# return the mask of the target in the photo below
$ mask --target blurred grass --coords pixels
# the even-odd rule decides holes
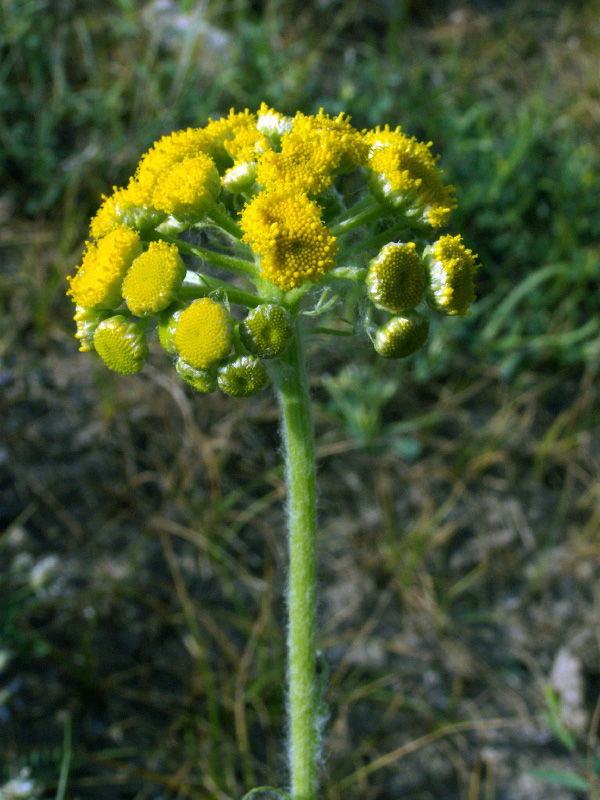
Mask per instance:
[[[459,204],[452,223],[481,259],[477,302],[469,319],[435,322],[429,347],[403,370],[362,355],[356,369],[314,382],[321,459],[348,452],[340,488],[323,495],[323,508],[345,509],[349,492],[364,477],[351,454],[362,447],[373,465],[370,491],[383,511],[383,538],[375,550],[365,547],[360,566],[416,615],[428,612],[442,641],[454,619],[466,624],[493,614],[479,602],[513,580],[532,600],[544,594],[553,574],[544,561],[565,539],[563,525],[575,507],[582,526],[569,532],[563,564],[578,565],[596,552],[598,490],[583,445],[598,419],[593,388],[600,356],[600,148],[600,16],[595,3],[531,2],[453,4],[348,0],[323,0],[317,7],[299,2],[234,0],[142,2],[135,0],[0,0],[0,244],[2,248],[0,358],[10,365],[15,344],[26,340],[45,353],[48,341],[71,342],[71,306],[64,296],[64,280],[79,258],[89,216],[97,209],[101,194],[126,181],[143,151],[163,134],[263,100],[284,112],[347,111],[356,125],[401,124],[406,133],[432,141],[448,180],[456,185]],[[178,599],[167,612],[189,631],[184,644],[196,667],[193,684],[198,707],[182,709],[173,725],[190,771],[200,770],[203,784],[188,796],[228,797],[255,780],[269,780],[264,764],[279,765],[277,733],[283,707],[281,608],[269,601],[282,561],[281,544],[261,519],[282,497],[281,474],[269,456],[247,467],[238,426],[260,422],[230,409],[213,446],[193,426],[185,397],[166,380],[192,443],[162,478],[175,490],[184,524],[160,522],[165,553],[171,553],[167,535],[190,544],[220,577],[223,607],[204,614],[200,633],[176,558],[167,558]],[[526,540],[517,554],[500,542],[471,561],[461,550],[461,519],[468,514],[473,483],[502,491],[529,476],[550,489],[560,485],[558,502],[533,555]],[[453,720],[454,705],[442,711],[396,690],[393,671],[364,680],[365,667],[354,670],[342,696],[335,693],[350,667],[343,662],[332,677],[332,700],[339,728],[332,732],[332,743],[343,741],[346,719],[366,699],[382,710],[354,763],[356,771],[386,727],[390,708],[432,721],[434,730]],[[432,418],[418,430],[396,422],[401,413],[419,416],[419,398],[391,399],[402,380],[422,385],[434,378]],[[115,400],[115,383],[105,376],[96,380],[105,397],[100,424],[110,429],[138,403],[133,397]],[[28,659],[31,648],[17,620],[18,593],[8,606],[5,626],[10,647]],[[474,428],[459,408],[465,397],[486,400],[498,411]],[[202,453],[211,482],[209,511],[203,499],[197,465],[184,472],[194,446]],[[367,638],[368,632],[325,630],[325,643],[332,648]],[[244,463],[247,480],[240,486],[220,485],[229,459]],[[411,522],[401,518],[395,502],[398,486],[414,492]],[[237,534],[251,522],[268,544],[247,546]],[[349,441],[330,441],[327,432],[333,417],[343,421]],[[334,759],[331,800],[346,796],[333,785],[348,775]],[[160,783],[178,761],[138,777]],[[72,667],[82,685],[96,682],[92,668]],[[352,552],[360,552],[366,532],[351,532]],[[257,753],[256,731],[274,735]],[[459,554],[465,563],[450,571],[446,565]],[[434,455],[441,450],[449,463],[442,468]],[[459,680],[453,694],[457,708],[462,691]],[[31,595],[24,578],[20,585],[29,603]],[[120,754],[97,754],[106,763]],[[123,580],[115,593],[130,591]]]

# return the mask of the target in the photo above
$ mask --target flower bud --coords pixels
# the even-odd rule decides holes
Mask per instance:
[[[225,190],[231,193],[239,193],[248,191],[253,185],[256,179],[257,169],[257,165],[255,161],[244,161],[236,164],[232,167],[228,169],[221,180],[222,185]]]
[[[260,392],[268,383],[268,373],[263,363],[253,356],[241,356],[230,362],[219,369],[218,378],[218,386],[225,394],[235,397],[248,397]]]
[[[74,318],[77,330],[75,335],[80,341],[80,346],[79,350],[82,352],[89,352],[94,350],[94,334],[99,324],[113,312],[94,309],[77,306]]]
[[[293,335],[293,330],[288,312],[281,306],[273,304],[263,304],[250,311],[239,327],[240,338],[243,344],[249,352],[262,358],[272,358],[281,354],[287,347]]]
[[[373,302],[379,307],[394,313],[414,308],[420,302],[425,286],[425,278],[421,261],[416,251],[416,245],[412,242],[406,244],[398,243],[390,243],[384,246],[376,258],[371,261],[365,281],[368,295]]]
[[[131,312],[138,316],[152,316],[167,308],[172,302],[186,275],[186,268],[180,257],[177,246],[163,241],[149,243],[148,249],[134,260],[123,281],[122,294]]]
[[[104,320],[98,325],[94,337],[94,344],[96,350],[109,369],[125,375],[133,374],[141,370],[148,355],[148,350],[145,331],[146,323],[142,322],[133,323],[123,315],[117,315]]]
[[[182,312],[188,307],[186,303],[179,301],[174,303],[159,315],[157,328],[159,341],[162,347],[171,355],[177,355],[178,353],[174,338],[175,331]]]
[[[426,342],[428,337],[430,324],[426,317],[415,311],[409,311],[404,314],[392,317],[378,328],[375,335],[374,344],[375,349],[381,356],[391,359],[405,358],[420,349]]]
[[[204,369],[224,359],[230,352],[233,342],[233,325],[228,310],[221,304],[207,297],[195,301],[185,310],[181,313],[173,338],[178,352],[185,362],[196,369]]]
[[[215,370],[209,370],[195,369],[180,358],[176,363],[176,370],[179,376],[196,390],[205,393],[212,393],[217,387],[217,380]]]
[[[475,298],[473,278],[478,267],[475,255],[463,245],[460,234],[456,236],[446,235],[441,237],[432,245],[425,248],[423,258],[429,279],[426,297],[428,304],[437,311],[450,315],[464,315],[469,313],[468,308]]]

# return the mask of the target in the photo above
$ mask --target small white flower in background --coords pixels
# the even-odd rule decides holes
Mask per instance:
[[[50,580],[57,571],[59,560],[57,556],[53,555],[48,555],[32,566],[29,578],[29,582],[32,589],[38,590],[44,587]]]
[[[38,784],[30,777],[31,771],[29,768],[24,768],[17,777],[0,787],[0,800],[26,800],[37,797],[41,794],[43,787]]]

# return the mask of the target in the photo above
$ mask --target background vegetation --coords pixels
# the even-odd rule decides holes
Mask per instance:
[[[600,286],[600,13],[596,3],[322,0],[318,3],[166,0],[0,0],[0,406],[0,787],[0,797],[238,798],[255,783],[280,782],[283,696],[281,482],[274,405],[268,392],[242,405],[220,397],[196,398],[175,382],[159,352],[141,376],[122,381],[77,352],[64,279],[78,264],[89,221],[103,192],[126,182],[141,154],[161,135],[264,100],[284,113],[346,110],[357,127],[389,123],[432,143],[460,202],[452,223],[479,255],[478,301],[470,318],[438,322],[427,350],[404,365],[382,364],[368,350],[327,343],[312,352],[321,487],[323,660],[329,674],[329,737],[324,798],[598,798],[598,558]]]

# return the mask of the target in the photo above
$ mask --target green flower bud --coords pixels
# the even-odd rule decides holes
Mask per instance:
[[[239,327],[240,339],[249,352],[262,358],[272,358],[281,354],[287,347],[293,335],[293,330],[288,312],[281,306],[273,304],[265,304],[252,309],[241,323]]]
[[[122,287],[122,294],[131,312],[138,316],[152,316],[167,308],[172,302],[186,275],[186,268],[180,257],[177,246],[163,241],[150,242],[147,250],[135,259],[125,276]]]
[[[209,393],[214,391],[217,387],[217,380],[215,370],[203,370],[194,368],[179,358],[176,364],[176,370],[179,376],[195,389],[200,392]]]
[[[426,293],[427,302],[433,309],[446,314],[463,316],[469,313],[468,308],[475,298],[473,278],[478,267],[475,255],[463,245],[460,234],[456,236],[444,235],[433,244],[425,248],[423,258],[429,277],[429,283]]]
[[[96,350],[109,369],[127,375],[139,372],[142,368],[148,355],[148,350],[145,331],[146,327],[146,322],[132,322],[124,316],[118,315],[104,320],[98,325],[94,337],[94,344]]]
[[[89,352],[94,350],[94,334],[99,324],[105,319],[110,316],[112,312],[77,306],[74,318],[76,325],[76,332],[75,336],[80,340],[80,346],[79,350],[82,352]]]
[[[256,161],[239,162],[227,170],[221,181],[223,187],[230,193],[237,193],[249,191],[256,179],[257,166]]]
[[[375,335],[374,344],[375,349],[381,356],[391,359],[404,358],[414,353],[424,345],[428,338],[430,323],[426,317],[415,311],[409,311],[404,314],[392,317],[378,328]]]
[[[218,386],[225,394],[235,397],[249,397],[259,392],[268,384],[268,373],[263,363],[253,356],[241,356],[220,368],[218,375]]]
[[[416,251],[416,245],[412,242],[406,244],[398,243],[390,243],[384,246],[376,258],[371,261],[365,281],[368,295],[377,306],[391,312],[396,313],[413,308],[420,302],[425,286],[425,277],[421,261]]]
[[[182,312],[187,308],[187,304],[181,301],[177,301],[167,308],[159,315],[157,328],[159,341],[162,347],[171,355],[177,355],[178,351],[175,342],[174,335]]]

